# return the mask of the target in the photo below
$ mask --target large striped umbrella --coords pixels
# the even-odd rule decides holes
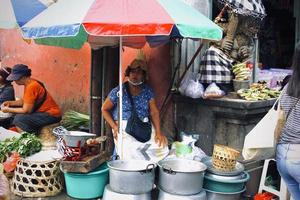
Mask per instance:
[[[220,40],[222,37],[222,29],[206,17],[190,6],[180,0],[60,0],[34,18],[22,27],[23,36],[26,38],[33,38],[38,43],[74,48],[80,48],[86,40],[94,47],[120,44],[119,85],[122,89],[122,45],[137,47],[141,47],[148,41],[151,47],[165,42],[172,37],[191,38],[201,38],[211,40]],[[119,134],[122,133],[122,104],[122,90],[120,90],[119,97]],[[122,137],[120,136],[118,141],[119,145],[118,153],[122,158]]]
[[[22,26],[38,14],[44,10],[50,5],[55,2],[53,1],[55,0],[0,0],[0,28],[7,29],[15,28],[19,26]]]
[[[119,36],[123,36],[123,44],[138,47],[143,46],[147,40],[152,46],[166,41],[171,37],[200,38],[211,40],[220,40],[222,37],[222,29],[220,28],[209,19],[193,8],[180,0],[60,0],[43,12],[22,27],[23,36],[26,38],[40,39],[36,42],[46,44],[74,48],[79,48],[87,41],[94,43],[105,45],[116,44],[119,40]],[[114,36],[109,38],[106,36]]]

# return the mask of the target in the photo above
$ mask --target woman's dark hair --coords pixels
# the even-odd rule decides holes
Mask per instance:
[[[293,73],[290,79],[287,90],[287,94],[290,96],[297,97],[295,98],[300,98],[300,42],[298,42],[295,49],[293,58],[292,65]]]

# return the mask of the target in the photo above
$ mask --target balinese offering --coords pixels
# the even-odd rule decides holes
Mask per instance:
[[[266,85],[267,84],[259,83],[253,83],[250,87],[249,89],[241,89],[237,91],[237,94],[242,98],[249,101],[267,100],[271,98],[278,98],[280,94],[280,91],[268,88]]]

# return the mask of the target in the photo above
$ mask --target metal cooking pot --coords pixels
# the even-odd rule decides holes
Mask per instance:
[[[226,193],[218,192],[207,190],[206,189],[207,200],[240,200],[241,194],[247,189],[245,188],[242,190],[237,192],[231,193]]]
[[[185,195],[192,195],[200,193],[202,189],[203,183],[204,174],[207,167],[202,163],[197,161],[191,160],[171,159],[173,160],[163,160],[158,162],[159,170],[159,187],[163,190],[167,192],[172,194]]]
[[[110,185],[106,185],[105,189],[104,190],[104,194],[102,200],[151,200],[151,192],[146,193],[142,194],[124,194],[118,193],[112,190]]]
[[[193,195],[181,195],[171,194],[164,191],[160,189],[159,188],[159,193],[158,200],[207,200],[206,193],[206,191],[205,190],[201,190],[201,192],[197,194]]]
[[[250,176],[246,171],[244,171],[238,175],[232,176],[223,176],[214,174],[207,172],[206,173],[204,177],[204,188],[212,191],[219,192],[223,192],[227,193],[238,192],[242,190],[245,186],[246,182],[249,180]]]
[[[109,172],[110,186],[112,190],[118,193],[127,194],[143,194],[149,192],[153,189],[155,173],[156,164],[148,161],[142,160],[115,160],[108,163],[108,167],[110,168]]]

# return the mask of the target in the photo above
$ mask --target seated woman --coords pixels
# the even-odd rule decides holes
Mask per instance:
[[[5,79],[9,76],[9,75],[11,72],[11,68],[5,67],[0,67],[0,103],[1,105],[4,101],[8,101],[15,100],[15,96],[14,89],[11,83],[12,82]],[[9,128],[10,124],[12,120],[12,117],[6,116],[8,117],[4,117],[3,113],[1,112],[2,113],[0,121],[0,126],[4,127],[5,128]],[[3,114],[3,118],[2,116]]]
[[[1,106],[1,110],[4,112],[17,114],[14,118],[13,123],[16,127],[19,133],[20,132],[24,131],[32,133],[37,133],[39,129],[46,125],[47,125],[59,122],[61,119],[61,114],[60,110],[58,106],[51,96],[42,83],[32,78],[31,77],[31,70],[26,65],[22,64],[18,64],[13,66],[11,74],[6,79],[10,81],[15,81],[17,85],[24,85],[24,91],[23,98],[15,101],[5,101]]]
[[[167,139],[161,131],[160,126],[159,111],[156,105],[152,89],[144,83],[146,79],[146,62],[143,60],[135,59],[126,70],[125,74],[128,78],[128,82],[123,84],[123,125],[122,129],[123,147],[121,151],[122,155],[120,155],[122,159],[142,159],[149,160],[156,162],[164,158],[168,154]],[[130,135],[125,131],[128,120],[132,113],[132,107],[130,97],[127,91],[129,91],[132,97],[136,112],[141,121],[148,122],[150,119],[154,127],[154,131],[152,127],[152,135],[149,141],[143,142],[138,141],[137,139]],[[119,87],[115,87],[109,94],[103,104],[102,109],[103,116],[112,129],[113,131],[113,136],[115,140],[116,148],[118,148],[117,144],[118,128],[118,108],[117,110]],[[120,149],[116,151],[120,154]],[[127,90],[125,88],[127,84]]]

